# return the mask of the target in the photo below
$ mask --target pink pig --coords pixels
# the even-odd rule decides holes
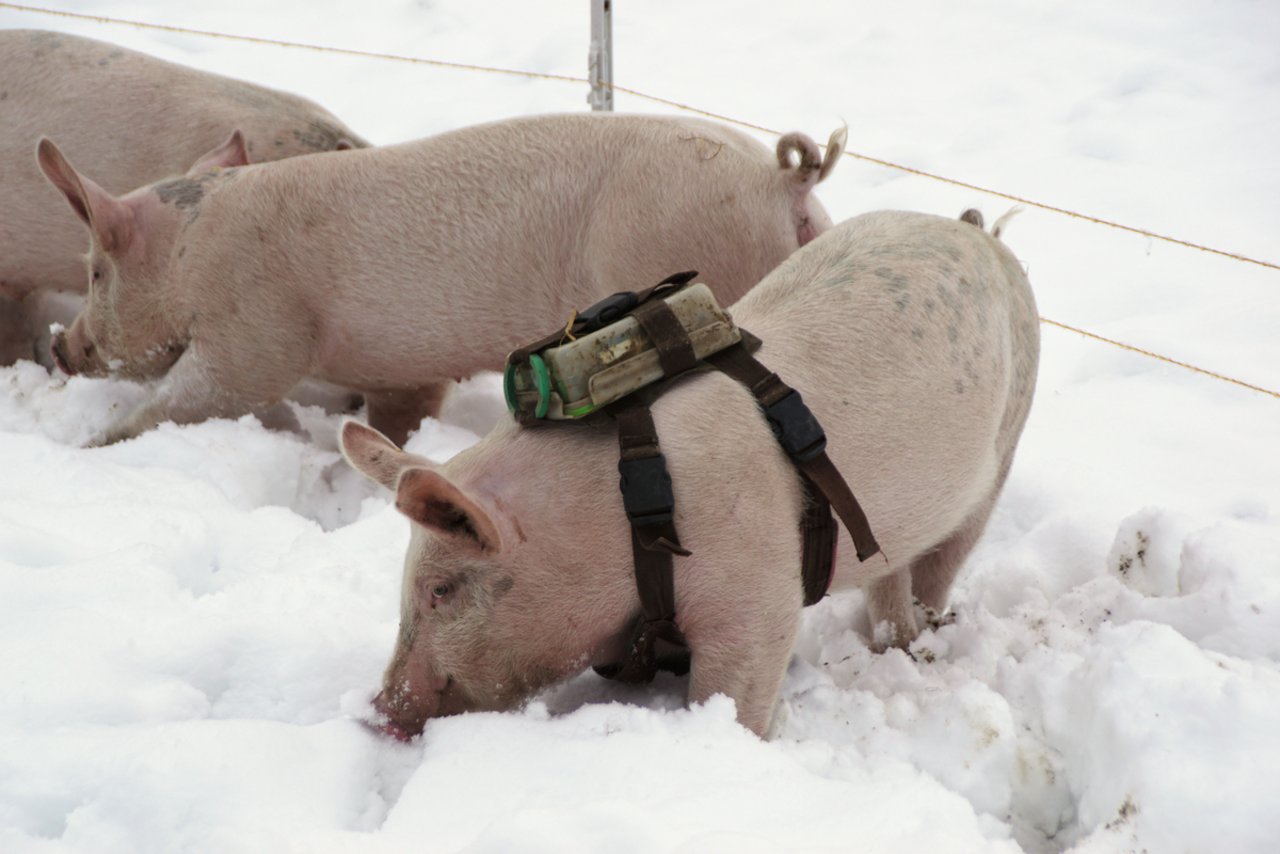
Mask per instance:
[[[885,642],[906,646],[919,632],[914,600],[941,613],[959,567],[984,528],[1007,474],[1031,403],[1038,364],[1039,332],[1036,306],[1021,265],[996,238],[982,231],[976,211],[960,221],[913,213],[879,212],[846,221],[797,252],[731,308],[735,321],[764,340],[757,358],[799,391],[826,430],[829,454],[862,504],[883,553],[859,564],[846,530],[841,530],[835,585],[865,587],[871,623]],[[342,452],[359,471],[395,492],[396,507],[412,521],[402,592],[399,639],[375,704],[385,732],[408,739],[432,717],[468,710],[508,710],[541,688],[593,664],[620,660],[639,611],[628,525],[618,487],[616,430],[560,425],[521,429],[509,418],[476,445],[440,466],[403,451],[370,428],[349,420],[341,430]],[[693,556],[675,559],[676,619],[693,653],[688,700],[698,703],[719,692],[735,699],[740,722],[762,736],[767,731],[796,634],[802,602],[799,478],[747,388],[715,371],[690,375],[651,408],[673,483],[679,541]]]
[[[65,316],[55,300],[45,299],[47,291],[85,292],[84,228],[50,190],[30,154],[41,135],[56,137],[77,163],[91,170],[100,186],[111,192],[124,192],[168,176],[180,175],[194,164],[203,172],[202,157],[224,142],[236,127],[243,131],[246,158],[255,162],[368,145],[329,113],[308,99],[177,65],[107,43],[61,33],[31,30],[4,30],[0,32],[0,164],[0,186],[8,203],[0,207],[0,366],[33,356],[32,346],[52,317]]]
[[[89,304],[67,333],[54,338],[55,359],[67,373],[104,374],[110,365],[131,376],[160,379],[153,398],[108,431],[105,443],[132,437],[166,419],[181,423],[268,409],[305,375],[364,393],[371,423],[399,441],[437,410],[449,380],[499,366],[508,350],[610,292],[641,287],[682,269],[698,269],[723,300],[733,300],[831,222],[809,190],[835,165],[844,133],[835,133],[824,158],[810,138],[790,133],[773,152],[739,132],[698,119],[572,113],[524,118],[458,130],[415,142],[211,171],[115,197],[75,170],[51,141],[41,141],[38,162],[91,231]],[[214,157],[208,165],[232,166],[237,159]]]

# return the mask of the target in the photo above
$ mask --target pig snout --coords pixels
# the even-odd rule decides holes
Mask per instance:
[[[426,721],[431,717],[438,702],[438,696],[422,696],[403,687],[399,689],[383,688],[372,702],[376,715],[369,723],[379,733],[392,737],[405,743],[422,732]]]
[[[383,688],[373,700],[375,715],[368,723],[378,732],[406,742],[421,733],[428,719],[463,711],[458,706],[452,681],[446,677],[433,675],[423,678],[409,678],[395,677],[387,679]]]

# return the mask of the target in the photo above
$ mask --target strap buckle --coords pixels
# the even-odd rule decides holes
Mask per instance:
[[[775,402],[762,409],[778,442],[792,460],[803,463],[813,459],[825,452],[826,442],[825,432],[809,408],[805,405],[799,392],[791,388],[788,393]]]
[[[619,460],[620,488],[623,496],[624,508],[633,528],[673,522],[674,512],[674,495],[664,456],[660,452],[650,456]]]

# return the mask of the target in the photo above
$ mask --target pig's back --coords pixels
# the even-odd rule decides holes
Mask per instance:
[[[225,219],[241,218],[248,199],[259,214],[253,222],[275,229],[281,254],[272,253],[277,269],[260,271],[259,277],[301,276],[324,329],[323,371],[332,381],[357,385],[364,378],[333,374],[353,346],[378,362],[370,371],[388,379],[401,365],[437,364],[443,376],[462,376],[499,365],[505,353],[609,292],[645,288],[676,271],[698,268],[726,302],[752,285],[796,248],[780,172],[767,149],[749,138],[706,122],[627,116],[583,115],[534,117],[468,128],[405,144],[289,161],[244,174],[256,188],[242,187],[226,204]]]
[[[1020,264],[1002,244],[969,223],[916,213],[878,212],[847,220],[796,253],[730,310],[736,321],[764,339],[759,359],[801,392],[829,435],[829,452],[860,499],[886,552],[899,558],[931,547],[962,522],[973,506],[989,493],[1008,463],[1030,405],[1038,351],[1038,320],[1033,298]],[[853,568],[847,535],[843,535],[842,567]]]
[[[81,257],[89,245],[88,231],[38,169],[34,152],[39,137],[52,138],[79,170],[113,194],[120,195],[157,180],[186,171],[196,159],[226,140],[237,127],[244,132],[251,161],[267,161],[331,148],[343,137],[358,146],[367,144],[319,106],[297,96],[191,69],[106,43],[53,32],[33,30],[0,30],[0,187],[12,203],[0,210],[0,280],[15,288],[48,287],[83,289],[86,274]]]

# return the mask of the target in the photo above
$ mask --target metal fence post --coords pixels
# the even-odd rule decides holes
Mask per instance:
[[[589,75],[591,90],[587,99],[593,111],[613,111],[612,27],[612,0],[591,0],[591,39],[589,53]]]

